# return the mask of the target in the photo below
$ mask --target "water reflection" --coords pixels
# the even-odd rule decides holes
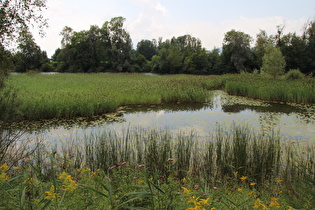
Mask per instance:
[[[221,91],[214,92],[212,100],[206,103],[180,104],[145,106],[123,107],[119,113],[120,120],[108,122],[103,120],[93,121],[84,125],[72,123],[70,126],[64,126],[51,127],[29,135],[35,135],[45,139],[50,142],[57,143],[62,139],[83,139],[85,135],[106,130],[112,130],[116,132],[122,132],[123,129],[130,127],[153,128],[166,128],[172,132],[193,131],[200,136],[207,136],[216,130],[218,124],[223,125],[228,131],[233,124],[246,124],[254,130],[266,132],[279,131],[283,139],[304,142],[315,143],[315,130],[314,107],[294,106],[286,104],[269,103],[235,96],[230,96]]]

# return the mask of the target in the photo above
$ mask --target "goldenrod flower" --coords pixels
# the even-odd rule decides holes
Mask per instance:
[[[261,201],[258,197],[255,201],[253,208],[257,208],[262,207],[264,209],[268,209],[267,206],[264,205],[262,201]]]
[[[4,172],[0,173],[0,180],[9,180],[9,176]]]
[[[3,171],[7,171],[8,170],[8,166],[5,162],[1,167],[0,165],[0,170]]]
[[[34,178],[30,177],[32,178],[28,178],[23,182],[22,183],[27,185],[31,185],[35,186],[35,182]]]
[[[199,197],[196,198],[195,196],[192,196],[187,199],[189,200],[188,203],[193,203],[194,205],[198,205],[198,203]]]
[[[76,170],[80,173],[90,172],[92,170],[89,168],[80,168],[82,169],[78,169]]]
[[[64,191],[68,191],[73,192],[77,187],[77,183],[73,180],[72,179],[71,175],[69,175],[65,172],[62,172],[61,176],[59,178],[62,182],[62,188]]]
[[[0,165],[0,180],[8,180],[9,178],[9,177],[6,172],[8,170],[8,166],[5,162],[1,167]]]
[[[48,195],[45,197],[45,199],[53,201],[57,199],[58,196],[59,198],[60,194],[58,193],[56,193],[54,185],[52,185],[50,189],[51,190],[44,192]]]
[[[199,204],[204,205],[209,205],[209,198],[205,199],[200,199]]]
[[[184,187],[181,188],[183,189],[185,194],[190,194],[191,192],[191,191]]]
[[[184,177],[181,181],[183,182],[181,183],[185,183],[183,184],[187,183],[187,179],[185,178]]]
[[[254,191],[252,191],[247,194],[249,195],[253,195],[254,193]]]
[[[279,198],[273,197],[271,197],[271,201],[270,202],[269,207],[280,207],[280,204],[278,202]]]

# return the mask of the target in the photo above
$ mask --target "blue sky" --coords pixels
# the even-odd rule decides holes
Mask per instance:
[[[50,57],[60,45],[61,37],[58,35],[64,26],[68,26],[77,31],[89,29],[90,25],[100,25],[114,17],[121,16],[126,17],[125,27],[130,34],[135,46],[142,39],[157,39],[162,36],[164,40],[177,36],[188,34],[201,39],[203,46],[210,50],[216,47],[221,47],[225,32],[233,29],[245,32],[255,38],[260,29],[266,30],[268,34],[276,34],[276,26],[285,24],[285,33],[294,32],[300,34],[305,23],[309,20],[315,20],[315,0],[239,0],[196,0],[192,1],[178,0],[47,0],[48,9],[44,12],[44,16],[48,18],[49,28],[46,29],[46,36],[42,39],[34,33],[34,36],[41,49],[47,51]]]

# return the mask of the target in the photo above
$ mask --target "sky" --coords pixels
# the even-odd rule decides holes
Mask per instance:
[[[61,39],[60,32],[65,26],[69,26],[75,31],[88,30],[91,25],[97,25],[101,27],[105,21],[110,21],[111,18],[121,16],[126,18],[124,28],[129,32],[135,48],[139,40],[146,39],[150,40],[162,37],[163,40],[188,34],[200,39],[203,46],[208,50],[222,46],[225,33],[233,29],[247,33],[254,39],[260,30],[265,30],[268,35],[276,34],[278,25],[285,25],[284,33],[295,32],[300,36],[307,21],[315,20],[315,0],[210,0],[195,0],[191,1],[183,0],[47,0],[47,9],[43,13],[44,17],[48,18],[48,23],[49,27],[45,29],[46,35],[42,38],[36,33],[36,29],[33,30],[36,42],[41,48],[47,52],[49,57],[54,53],[57,48],[61,47]]]

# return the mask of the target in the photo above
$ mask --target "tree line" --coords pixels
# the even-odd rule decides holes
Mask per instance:
[[[277,34],[269,35],[262,29],[256,36],[254,46],[250,46],[254,39],[249,35],[241,31],[231,30],[225,33],[222,48],[215,48],[211,50],[206,50],[199,39],[190,35],[185,35],[164,40],[160,38],[151,40],[141,40],[134,50],[130,35],[124,28],[125,17],[116,17],[104,23],[101,27],[92,24],[88,30],[76,31],[66,26],[61,32],[61,48],[57,49],[51,59],[47,59],[47,53],[41,50],[29,32],[23,30],[19,43],[17,52],[9,54],[14,70],[18,72],[25,72],[29,70],[65,72],[151,72],[163,74],[218,74],[248,72],[263,70],[263,58],[266,53],[271,53],[273,48],[281,53],[276,55],[285,58],[282,67],[286,73],[291,69],[298,69],[305,74],[315,74],[315,21],[309,21],[304,27],[301,37],[295,33],[284,34],[284,26],[277,26]]]

